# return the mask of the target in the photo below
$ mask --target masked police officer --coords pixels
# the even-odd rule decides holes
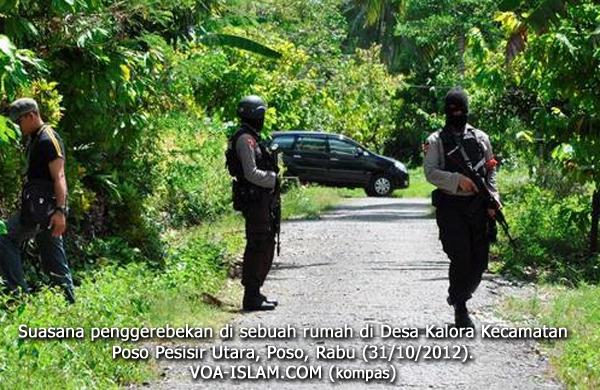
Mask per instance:
[[[444,128],[430,135],[425,144],[424,170],[427,180],[437,187],[432,196],[443,249],[450,259],[448,301],[455,309],[455,326],[460,327],[473,327],[466,304],[480,283],[483,272],[487,269],[489,249],[488,225],[495,216],[495,210],[483,201],[476,185],[465,173],[466,162],[471,165],[485,181],[493,197],[499,200],[495,177],[495,163],[489,138],[483,131],[476,129],[467,123],[468,113],[468,98],[466,92],[459,88],[454,88],[445,96],[445,106],[446,122]]]
[[[244,288],[243,309],[248,311],[261,310],[272,310],[278,305],[276,301],[267,299],[260,291],[273,262],[276,232],[273,209],[278,194],[277,161],[268,149],[260,143],[260,132],[263,127],[266,109],[266,103],[258,96],[248,96],[240,100],[237,111],[241,121],[241,126],[229,141],[227,156],[227,166],[233,178],[233,198],[234,208],[242,212],[245,219],[246,245],[243,261],[242,282]]]
[[[9,219],[7,226],[8,234],[0,237],[0,268],[7,288],[12,291],[27,291],[27,285],[24,278],[20,252],[23,243],[34,238],[39,248],[43,268],[50,276],[53,283],[62,287],[69,302],[73,303],[75,299],[72,279],[65,253],[62,236],[66,229],[67,206],[67,185],[65,175],[65,150],[61,138],[53,129],[42,121],[37,104],[32,98],[22,98],[12,103],[9,108],[10,119],[19,126],[23,135],[29,137],[27,148],[27,168],[21,203],[21,209]]]

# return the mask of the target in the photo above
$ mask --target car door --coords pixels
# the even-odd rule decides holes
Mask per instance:
[[[296,176],[294,162],[292,158],[293,153],[293,149],[296,138],[295,134],[279,134],[275,136],[270,144],[271,147],[276,147],[277,152],[279,157],[283,162],[285,170],[285,175],[292,176]]]
[[[357,145],[343,139],[328,137],[330,158],[329,159],[329,177],[339,183],[358,184],[365,185],[368,179],[367,169],[367,165],[362,152]]]
[[[288,165],[294,167],[295,174],[303,180],[320,182],[326,180],[328,160],[327,145],[326,137],[317,137],[306,135],[299,135],[294,145]]]

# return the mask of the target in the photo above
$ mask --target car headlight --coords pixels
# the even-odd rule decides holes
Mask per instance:
[[[396,161],[394,163],[395,168],[396,168],[401,171],[406,173],[408,172],[405,165],[400,162]]]

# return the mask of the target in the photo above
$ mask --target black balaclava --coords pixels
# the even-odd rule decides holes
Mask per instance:
[[[461,87],[456,87],[449,91],[445,98],[446,127],[450,130],[456,132],[462,132],[467,124],[468,116],[468,97],[466,92]],[[462,114],[456,115],[453,113],[460,110]]]
[[[262,131],[264,124],[265,118],[263,117],[261,118],[242,118],[242,124],[246,124],[248,126],[258,134]]]

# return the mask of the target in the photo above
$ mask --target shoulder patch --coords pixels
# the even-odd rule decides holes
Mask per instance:
[[[251,148],[255,148],[256,146],[256,142],[254,138],[252,137],[247,137],[246,141]]]
[[[485,165],[488,170],[493,170],[497,167],[498,163],[498,161],[494,158],[496,157],[492,157],[490,160],[486,161]]]

